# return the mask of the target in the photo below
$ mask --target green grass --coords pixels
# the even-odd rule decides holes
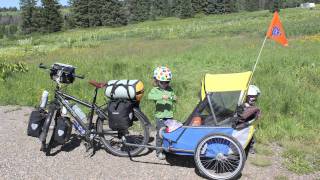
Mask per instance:
[[[200,15],[192,19],[181,20],[174,18],[169,18],[141,23],[117,28],[100,28],[78,29],[46,35],[35,35],[16,40],[0,39],[0,61],[16,62],[21,61],[25,62],[30,70],[26,73],[13,74],[0,84],[0,105],[12,104],[33,106],[37,104],[42,90],[48,88],[53,89],[54,85],[47,73],[37,68],[38,63],[51,64],[58,61],[78,66],[77,73],[86,75],[86,80],[78,80],[68,88],[68,92],[89,101],[93,93],[93,88],[86,82],[91,79],[102,81],[114,79],[140,79],[145,83],[146,93],[151,89],[153,68],[159,65],[168,65],[173,71],[172,87],[176,91],[179,100],[176,106],[175,118],[183,121],[192,111],[198,101],[198,93],[200,89],[200,81],[205,73],[231,73],[251,70],[256,58],[272,16],[268,11],[208,16]],[[298,8],[281,10],[280,16],[289,40],[289,47],[284,48],[272,41],[268,40],[262,54],[253,82],[261,88],[262,92],[259,104],[262,110],[262,118],[256,135],[258,141],[263,143],[285,141],[295,141],[301,144],[312,144],[310,154],[319,146],[319,139],[320,127],[318,111],[320,107],[320,50],[320,9],[308,10]],[[153,120],[153,103],[144,98],[141,105],[143,111]],[[98,102],[103,103],[105,99],[101,90]],[[287,158],[294,159],[293,155]],[[308,158],[303,155],[302,159]]]
[[[258,167],[267,167],[271,165],[272,165],[272,161],[267,157],[262,155],[255,155],[255,157],[250,161],[251,163],[252,164]]]
[[[256,144],[255,143],[254,148],[257,154],[262,155],[268,156],[272,156],[274,154],[271,148],[269,147],[271,146],[260,144]]]
[[[283,141],[282,144],[284,148],[285,146],[285,150],[282,154],[283,159],[284,157],[284,161],[283,163],[285,167],[291,171],[292,171],[298,174],[306,174],[320,170],[320,156],[319,152],[320,148],[318,144],[302,144],[301,142],[295,141]]]

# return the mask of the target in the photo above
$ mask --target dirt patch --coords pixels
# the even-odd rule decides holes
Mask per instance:
[[[43,179],[47,178],[58,179],[203,179],[195,169],[193,158],[181,156],[169,156],[166,161],[160,161],[155,158],[155,153],[146,151],[144,156],[136,157],[131,161],[127,158],[121,158],[110,155],[103,150],[98,150],[93,157],[89,157],[89,154],[85,152],[85,148],[80,141],[75,136],[72,142],[60,149],[60,147],[54,149],[57,153],[52,156],[45,156],[44,152],[39,152],[40,144],[35,138],[28,137],[26,134],[28,116],[33,109],[28,107],[5,106],[0,108],[0,140],[1,144],[0,153],[0,173],[1,179]],[[255,160],[255,155],[250,155],[243,171],[241,179],[316,179],[320,177],[319,173],[308,175],[299,176],[286,170],[282,165],[282,160],[280,154],[282,149],[278,146],[272,144],[273,154],[267,157],[272,162],[270,166],[264,167],[253,166],[250,162]]]

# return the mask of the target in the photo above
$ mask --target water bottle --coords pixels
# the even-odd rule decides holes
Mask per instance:
[[[85,135],[86,132],[82,127],[77,121],[74,121],[73,124],[75,128],[80,134],[81,135]]]
[[[46,91],[43,91],[41,99],[40,108],[44,109],[46,107],[48,99],[49,92],[45,90]]]
[[[73,111],[75,112],[82,122],[86,123],[86,118],[87,118],[85,113],[84,113],[76,104],[72,106]]]
[[[61,112],[61,116],[66,117],[67,117],[68,113],[67,108],[64,106],[63,105]],[[69,103],[69,101],[67,100],[65,100],[68,105]]]

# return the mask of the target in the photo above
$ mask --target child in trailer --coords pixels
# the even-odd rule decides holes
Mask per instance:
[[[159,130],[163,127],[165,127],[165,122],[169,120],[169,121],[173,119],[173,106],[177,98],[173,90],[169,84],[172,79],[172,74],[169,68],[167,67],[161,66],[163,67],[159,67],[155,68],[154,73],[153,80],[154,78],[154,86],[148,95],[148,99],[154,101],[156,106],[155,111],[156,127],[157,131],[156,140],[156,146],[161,147],[162,145],[162,140],[159,135]],[[156,150],[156,154],[158,159],[163,160],[166,158],[165,154],[160,150]]]
[[[259,97],[261,93],[260,89],[256,86],[254,85],[250,85],[248,89],[248,91],[245,103],[241,106],[239,107],[238,112],[240,119],[239,121],[240,125],[250,121],[254,119],[256,120],[257,119],[261,116],[261,112],[259,108],[256,105],[257,98]],[[254,148],[255,140],[254,135],[251,140],[248,149],[249,147],[249,152],[252,154],[256,153],[255,152]]]

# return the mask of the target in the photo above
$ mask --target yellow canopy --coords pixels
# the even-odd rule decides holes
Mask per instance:
[[[206,93],[213,92],[219,92],[236,91],[240,91],[243,93],[247,90],[249,83],[250,78],[253,72],[249,71],[247,72],[240,73],[224,74],[206,74],[203,79],[202,81],[201,94],[203,100],[206,94]]]

